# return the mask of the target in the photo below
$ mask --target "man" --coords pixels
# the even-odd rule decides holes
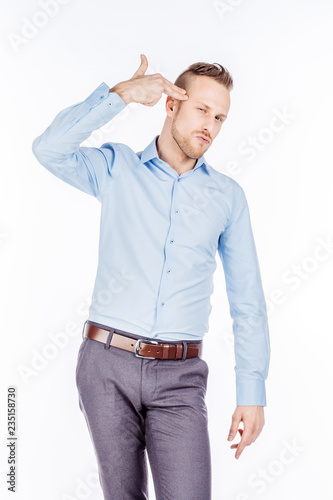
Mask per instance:
[[[218,134],[229,112],[232,77],[220,64],[194,63],[172,83],[159,74],[147,75],[148,59],[141,54],[141,65],[132,78],[109,88],[104,82],[85,100],[61,111],[42,135],[35,139],[32,150],[40,163],[59,178],[98,199],[102,207],[100,232],[99,261],[94,291],[77,360],[76,378],[80,407],[86,419],[98,462],[100,480],[105,499],[147,499],[147,450],[158,500],[209,500],[211,496],[211,459],[205,398],[209,368],[202,356],[202,339],[207,330],[217,251],[222,260],[235,340],[237,406],[234,412],[228,439],[233,440],[238,430],[241,435],[240,443],[232,445],[238,458],[245,447],[256,440],[264,425],[265,387],[270,357],[270,346],[266,306],[245,192],[235,180],[211,168],[204,156]],[[107,123],[131,102],[154,106],[163,94],[167,94],[165,123],[162,130],[143,151],[136,153],[126,144],[105,142],[100,148],[79,146],[93,131]],[[245,429],[238,428],[241,421]]]

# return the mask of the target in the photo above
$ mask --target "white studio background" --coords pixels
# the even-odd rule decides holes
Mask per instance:
[[[232,329],[221,262],[218,258],[209,331],[205,337],[204,357],[210,366],[207,395],[213,466],[213,500],[332,499],[331,464],[332,427],[330,421],[332,406],[332,323],[331,319],[333,264],[332,237],[333,184],[331,143],[332,131],[332,3],[328,0],[294,0],[156,1],[19,0],[3,4],[1,16],[1,216],[0,220],[1,318],[0,497],[21,500],[102,500],[93,449],[84,418],[79,408],[75,377],[76,359],[97,268],[100,202],[52,175],[38,163],[31,151],[32,140],[43,132],[60,110],[84,99],[104,80],[110,87],[132,76],[140,64],[140,53],[146,54],[149,64],[147,74],[160,72],[172,82],[191,62],[219,62],[228,68],[234,79],[229,117],[206,157],[213,167],[238,181],[247,194],[269,313],[272,356],[266,388],[265,426],[259,438],[236,460],[227,437],[236,402]],[[130,104],[109,124],[93,134],[86,144],[98,146],[107,141],[123,142],[140,152],[162,128],[165,116],[165,94],[154,108]],[[17,494],[7,492],[7,392],[9,385],[17,388]],[[150,474],[150,500],[154,499],[152,478]],[[67,346],[56,347],[60,336]]]

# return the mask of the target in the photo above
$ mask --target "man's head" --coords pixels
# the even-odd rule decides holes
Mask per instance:
[[[199,62],[193,64],[178,76],[174,84],[187,90],[188,100],[182,101],[168,96],[166,102],[167,117],[165,125],[178,146],[188,157],[196,159],[202,156],[209,148],[220,130],[223,123],[226,119],[230,106],[230,92],[233,87],[233,80],[229,72],[218,63],[211,64]],[[206,138],[209,142],[204,142],[198,138],[200,136]]]

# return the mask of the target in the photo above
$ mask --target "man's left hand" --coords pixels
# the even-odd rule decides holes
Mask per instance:
[[[264,414],[264,406],[237,406],[232,416],[232,422],[229,433],[228,440],[230,441],[234,439],[238,430],[240,432],[241,438],[239,443],[231,445],[231,448],[237,448],[235,458],[238,459],[242,452],[245,446],[252,444],[260,434],[265,423]],[[238,428],[240,421],[243,421],[244,429]]]

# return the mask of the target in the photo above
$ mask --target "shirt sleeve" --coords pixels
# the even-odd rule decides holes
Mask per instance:
[[[93,147],[80,147],[81,143],[89,137],[93,131],[104,125],[125,108],[126,104],[117,93],[109,92],[109,86],[103,82],[83,101],[70,106],[59,112],[51,123],[42,134],[35,139],[32,144],[32,150],[35,156],[44,167],[59,178],[71,185],[95,197],[99,198],[106,188],[115,173],[117,163],[116,152],[116,144],[106,143],[99,148]]]
[[[230,315],[233,320],[236,384],[236,396],[237,406],[251,405],[266,406],[266,394],[265,383],[268,373],[270,358],[270,340],[266,304],[262,284],[258,260],[252,229],[248,204],[243,190],[239,184],[235,182],[233,193],[232,209],[228,225],[220,235],[218,245],[218,252],[222,262],[225,276],[226,288],[230,309]]]

